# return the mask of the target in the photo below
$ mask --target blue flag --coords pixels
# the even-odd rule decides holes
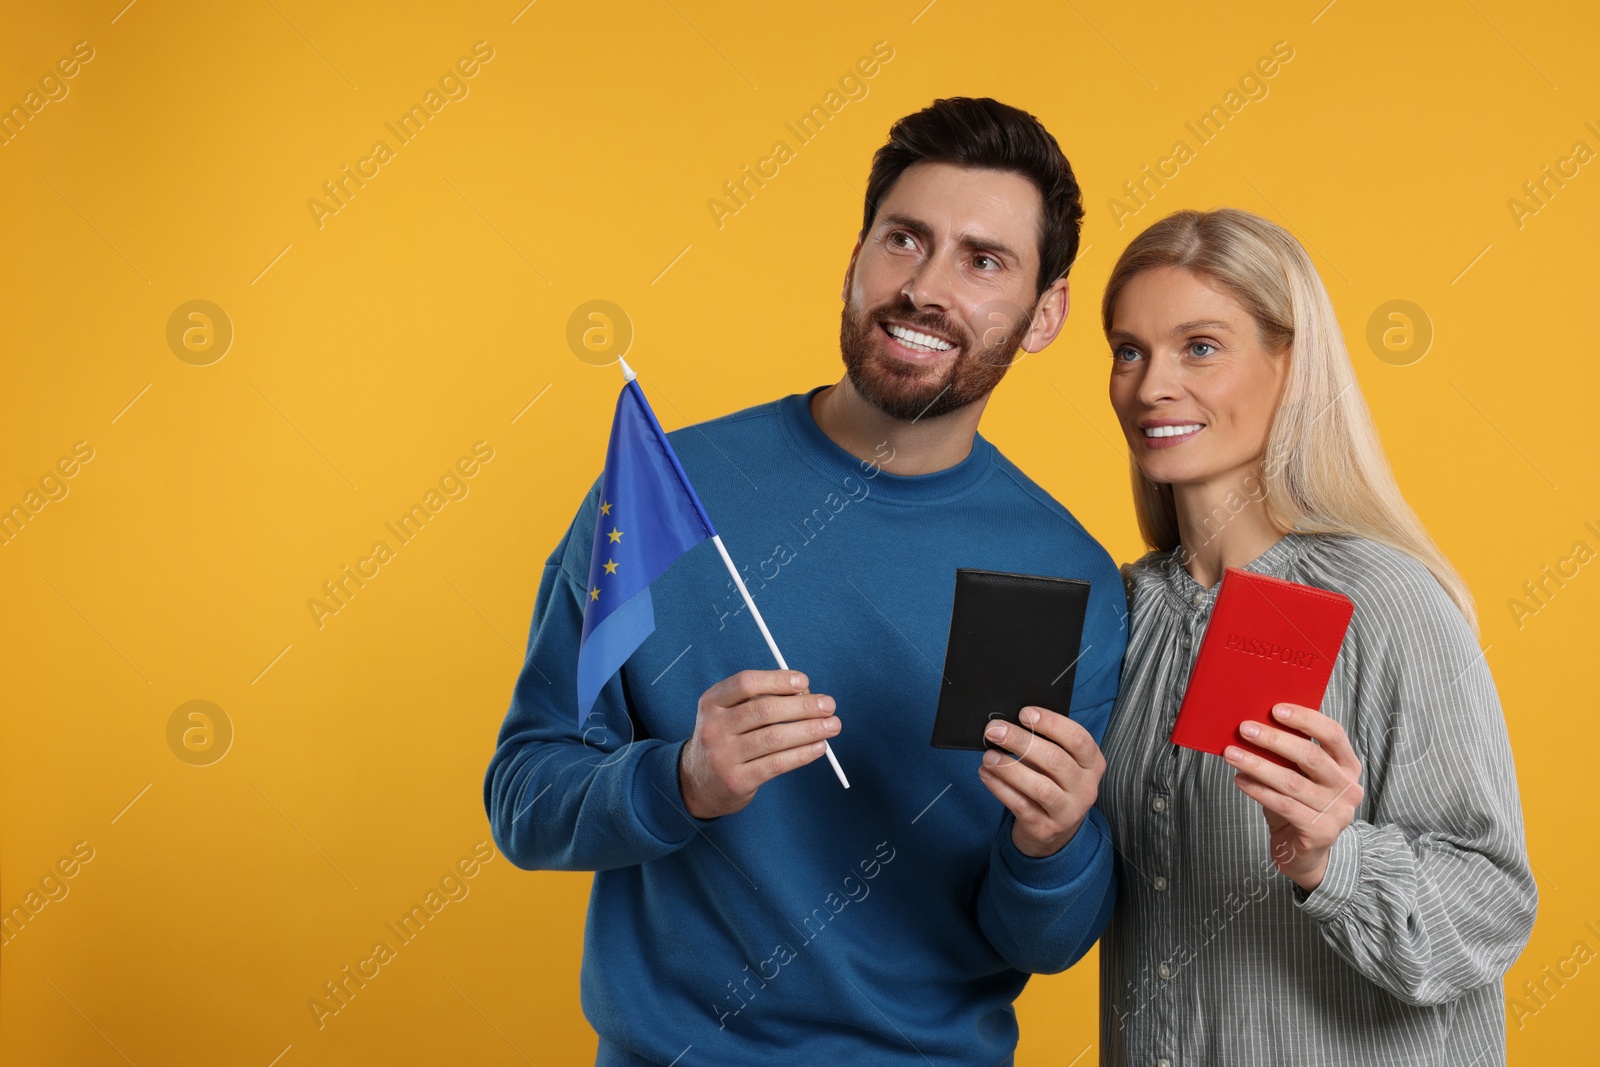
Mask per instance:
[[[630,377],[619,396],[603,472],[577,669],[578,720],[580,728],[605,684],[656,627],[649,587],[680,555],[717,534],[637,382]]]

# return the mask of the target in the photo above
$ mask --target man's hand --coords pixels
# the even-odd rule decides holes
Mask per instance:
[[[1362,767],[1341,724],[1315,710],[1292,704],[1275,705],[1273,716],[1289,730],[1247,720],[1239,731],[1249,741],[1298,765],[1296,769],[1286,769],[1234,745],[1226,748],[1223,756],[1239,771],[1234,780],[1239,789],[1261,805],[1269,829],[1272,858],[1282,873],[1309,893],[1321,884],[1332,845],[1339,833],[1351,823],[1364,791],[1359,783]]]
[[[800,672],[747,670],[718,682],[700,697],[693,736],[682,748],[679,769],[680,786],[688,811],[697,818],[708,819],[738,811],[749,803],[760,786],[771,779],[809,763],[824,754],[826,739],[840,732],[842,722],[832,714],[836,704],[830,696],[807,693],[809,680]]]
[[[985,737],[1017,756],[1012,760],[993,750],[985,753],[978,773],[984,784],[1015,816],[1011,839],[1023,854],[1042,858],[1053,854],[1071,840],[1097,798],[1098,786],[1106,764],[1097,744],[1083,727],[1055,711],[1031,707],[1022,709],[1020,717],[1027,730],[996,719],[987,729]]]

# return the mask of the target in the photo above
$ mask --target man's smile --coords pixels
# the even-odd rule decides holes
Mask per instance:
[[[955,350],[958,346],[939,335],[891,322],[878,324],[889,341],[888,347],[892,354],[911,362],[926,363],[934,362],[946,353]]]

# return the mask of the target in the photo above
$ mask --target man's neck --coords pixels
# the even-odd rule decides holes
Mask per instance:
[[[968,455],[988,396],[944,415],[907,421],[888,416],[859,394],[847,377],[815,394],[810,401],[810,413],[820,429],[833,442],[860,460],[873,463],[896,475],[922,475],[946,469],[961,463]]]

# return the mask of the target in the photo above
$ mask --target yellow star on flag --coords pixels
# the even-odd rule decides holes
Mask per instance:
[[[615,526],[607,535],[612,543],[620,542],[620,540],[623,535]]]
[[[606,574],[611,574],[616,573],[618,565],[609,558],[604,566]]]
[[[598,586],[591,591],[591,600],[598,600],[600,595],[600,591]]]
[[[605,502],[601,505],[600,510],[603,515],[608,515],[612,506],[609,502]]]

